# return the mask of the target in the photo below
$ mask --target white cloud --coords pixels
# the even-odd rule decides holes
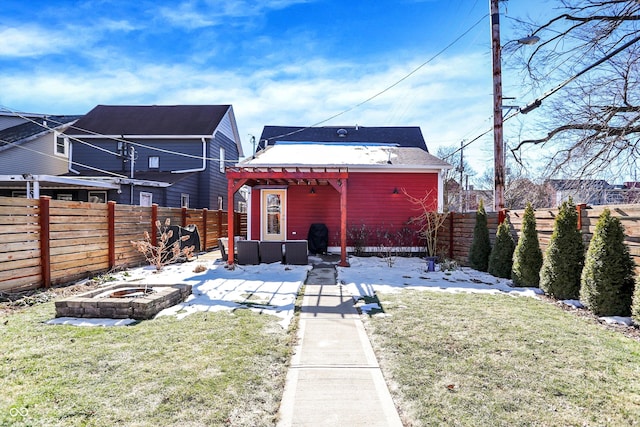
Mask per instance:
[[[170,7],[162,7],[158,9],[159,13],[170,24],[176,27],[191,30],[200,28],[216,26],[225,23],[230,19],[246,18],[257,17],[271,10],[283,9],[295,4],[306,3],[312,2],[314,0],[270,0],[266,1],[254,0],[230,0],[222,2],[218,0],[188,0],[180,3],[179,5]]]
[[[462,138],[472,138],[491,125],[487,120],[491,113],[491,79],[477,74],[476,69],[489,69],[482,55],[442,59],[426,66],[409,78],[382,95],[358,107],[361,103],[400,79],[421,62],[416,61],[406,64],[369,63],[365,65],[318,58],[310,60],[283,64],[273,63],[269,69],[255,69],[221,70],[177,64],[134,63],[126,58],[103,63],[91,70],[64,69],[44,70],[27,76],[0,74],[0,103],[12,109],[50,113],[83,113],[100,104],[233,104],[246,154],[250,153],[249,134],[259,137],[264,125],[287,125],[304,126],[313,125],[338,114],[337,118],[321,124],[326,125],[398,126],[420,125],[431,152],[436,153],[438,145],[458,145]],[[488,155],[478,150],[474,160],[482,162]],[[44,104],[49,111],[41,111]]]
[[[68,34],[59,31],[49,30],[36,26],[24,26],[22,27],[5,27],[0,29],[0,57],[35,57],[55,53],[59,53],[77,44],[77,38]]]

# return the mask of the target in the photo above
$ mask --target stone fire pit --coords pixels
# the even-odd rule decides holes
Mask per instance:
[[[191,285],[184,284],[164,285],[148,285],[116,284],[91,291],[55,302],[56,317],[102,318],[111,318],[120,319],[129,318],[139,320],[150,319],[162,310],[183,301],[191,292]]]

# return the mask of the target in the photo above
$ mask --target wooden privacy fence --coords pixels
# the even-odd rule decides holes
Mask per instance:
[[[0,197],[0,291],[31,289],[56,284],[66,283],[102,272],[145,263],[144,256],[133,248],[130,241],[143,239],[145,230],[152,236],[156,235],[155,221],[170,218],[171,224],[185,226],[195,224],[199,231],[202,251],[217,247],[219,237],[227,237],[227,212],[202,209],[148,207],[121,205],[111,202],[105,204],[55,200],[45,197],[38,199],[28,199]],[[246,214],[234,213],[236,226],[233,234],[246,236],[247,229]]]
[[[640,204],[626,205],[596,206],[591,207],[581,204],[576,207],[578,211],[578,227],[582,232],[586,250],[593,235],[597,221],[605,208],[609,208],[612,216],[617,217],[625,228],[625,241],[636,264],[637,268],[640,268]],[[467,265],[469,252],[473,238],[476,212],[460,213],[450,213],[439,235],[441,253],[457,261],[463,265]],[[541,249],[544,252],[548,246],[553,231],[555,219],[558,214],[559,209],[537,209],[535,213],[537,231]],[[521,232],[524,210],[506,211],[506,216],[511,223],[513,236],[517,239]],[[487,221],[491,241],[493,245],[498,224],[498,213],[490,211],[487,215]]]
[[[144,257],[132,247],[130,241],[143,239],[145,230],[155,235],[155,221],[170,218],[172,225],[196,225],[200,234],[202,250],[208,250],[217,247],[219,237],[227,237],[227,212],[202,209],[147,207],[125,205],[52,200],[47,197],[28,199],[0,197],[0,291],[27,289],[69,282],[105,271],[145,263]],[[439,232],[439,253],[466,265],[475,227],[475,212],[463,213],[452,212]],[[620,219],[626,231],[626,243],[637,266],[640,266],[640,204],[608,206],[612,215]],[[606,206],[589,207],[578,204],[579,227],[582,231],[586,248],[594,232],[598,218]],[[545,250],[549,243],[558,209],[539,209],[535,211],[536,223],[541,249]],[[511,223],[514,236],[520,235],[524,210],[505,212]],[[247,214],[234,213],[236,228],[233,234],[247,237]],[[494,242],[499,214],[490,212],[487,216],[490,239]]]

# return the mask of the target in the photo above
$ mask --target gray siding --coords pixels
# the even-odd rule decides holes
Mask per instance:
[[[210,157],[218,160],[210,161],[208,171],[208,184],[209,190],[208,207],[212,209],[217,209],[218,205],[218,195],[223,197],[224,210],[228,210],[229,206],[227,195],[228,182],[225,173],[220,172],[220,165],[219,161],[220,147],[225,148],[225,156],[226,166],[231,166],[237,163],[239,159],[238,149],[236,143],[221,132],[217,132],[209,146],[210,152]],[[233,207],[237,209],[237,202]]]
[[[54,155],[54,132],[50,132],[33,140],[19,144],[23,148],[15,147],[3,150],[0,154],[0,174],[5,175],[21,174],[25,173],[47,175],[59,175],[68,172],[68,158],[61,156]]]
[[[149,157],[154,156],[159,157],[159,171],[168,171],[200,168],[203,160],[155,150],[146,147],[154,147],[173,152],[197,156],[202,156],[202,140],[141,140],[136,142],[144,146],[134,145],[135,155],[134,171],[149,171]],[[123,173],[130,177],[130,156],[118,156],[118,141],[103,139],[87,139],[88,143],[107,150],[112,153],[105,152],[77,141],[73,142],[72,156],[74,161],[105,170]],[[85,173],[91,170],[80,166],[73,166],[77,170]]]
[[[199,184],[200,177],[203,173],[202,172],[197,174],[192,174],[185,178],[175,183],[166,189],[166,207],[181,207],[181,195],[184,193],[189,194],[190,198],[189,208],[198,208],[209,207],[201,204],[198,198],[199,192]]]

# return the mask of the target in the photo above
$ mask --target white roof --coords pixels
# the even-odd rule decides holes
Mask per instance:
[[[259,152],[252,158],[245,159],[238,165],[242,167],[294,167],[338,167],[361,168],[410,169],[424,169],[435,170],[449,169],[453,166],[419,148],[413,147],[399,147],[394,144],[338,143],[328,143],[280,142]]]

